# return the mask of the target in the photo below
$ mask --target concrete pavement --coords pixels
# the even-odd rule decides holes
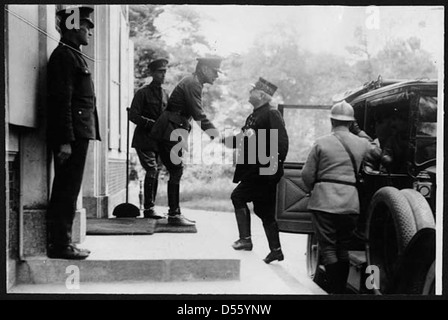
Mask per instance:
[[[65,281],[36,284],[21,284],[13,287],[10,293],[52,293],[81,294],[86,293],[172,295],[184,294],[191,295],[241,294],[246,295],[309,295],[326,293],[307,277],[306,270],[306,236],[293,234],[280,233],[285,260],[281,262],[276,261],[268,265],[262,261],[269,250],[260,219],[254,215],[252,219],[252,230],[254,247],[253,251],[236,251],[231,248],[231,244],[238,236],[234,214],[230,212],[213,212],[183,209],[183,213],[188,217],[197,221],[198,233],[157,233],[145,236],[87,236],[86,241],[80,246],[92,249],[92,254],[84,263],[99,263],[103,261],[133,261],[136,266],[153,261],[161,261],[170,266],[173,273],[184,272],[184,277],[171,276],[159,279],[152,277],[137,277],[126,280],[122,274],[115,277],[109,274],[106,281],[95,281],[95,275],[89,274],[89,281],[83,281],[83,273],[80,274],[81,281],[79,287],[67,286]],[[216,276],[220,271],[227,272],[231,276]],[[211,267],[215,270],[212,276],[200,276],[209,273]],[[131,268],[125,269],[119,272],[138,272]],[[164,212],[165,208],[158,208],[159,212]],[[178,263],[178,269],[171,266]],[[207,259],[209,264],[203,264]]]

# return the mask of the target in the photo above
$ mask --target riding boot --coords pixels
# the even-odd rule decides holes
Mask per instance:
[[[181,214],[179,202],[180,202],[180,185],[175,183],[168,182],[168,204],[169,208],[168,217],[168,222],[170,225],[181,226],[195,226],[195,221],[188,219]]]
[[[154,210],[155,202],[155,198],[156,192],[153,190],[157,188],[157,184],[158,180],[157,179],[146,174],[144,182],[144,217],[146,218],[159,219],[164,218],[164,216],[157,214]]]
[[[332,264],[325,265],[325,268],[329,286],[329,292],[333,294],[344,294],[346,291],[346,286],[348,278],[349,272],[349,261],[339,261]]]
[[[276,260],[280,261],[284,260],[284,257],[281,248],[279,234],[278,226],[276,222],[275,221],[271,223],[266,225],[264,223],[263,225],[268,242],[270,250],[270,252],[266,258],[265,257],[264,261],[269,264],[271,262]]]
[[[180,209],[179,200],[180,202],[180,185],[174,183],[168,182],[167,186],[168,204],[169,210],[168,215],[171,216],[177,215],[181,214]]]
[[[158,184],[158,173],[157,175],[154,179],[153,188],[152,187],[153,191],[153,199],[155,205],[156,194],[157,196]]]
[[[326,273],[327,284],[328,288],[327,289],[328,293],[333,294],[338,294],[338,285],[339,269],[338,262],[334,263],[325,265],[325,275]]]
[[[273,222],[265,226],[263,223],[264,230],[268,241],[269,247],[271,251],[281,248],[279,236],[279,232],[277,222]]]
[[[239,234],[239,239],[232,244],[232,247],[236,250],[245,250],[249,251],[252,250],[253,246],[251,239],[251,234],[250,213],[247,208],[241,208],[239,209],[235,209],[235,213]]]
[[[344,294],[346,291],[346,289],[348,278],[350,268],[350,264],[349,261],[339,261],[338,264],[338,281],[337,285],[338,291],[339,293]]]

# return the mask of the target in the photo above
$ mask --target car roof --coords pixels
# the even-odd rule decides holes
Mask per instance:
[[[364,84],[365,85],[359,87],[334,96],[333,103],[344,100],[348,102],[353,104],[372,96],[379,95],[395,90],[400,91],[399,89],[417,85],[418,86],[426,86],[430,87],[435,85],[437,85],[437,80],[431,79],[423,80],[417,79],[419,80],[380,80],[377,82],[372,81],[372,82]]]

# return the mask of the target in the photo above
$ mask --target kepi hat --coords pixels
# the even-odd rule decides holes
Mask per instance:
[[[266,80],[261,77],[260,77],[258,81],[254,84],[251,84],[251,85],[254,89],[262,91],[271,96],[273,96],[276,91],[278,87],[275,85]]]

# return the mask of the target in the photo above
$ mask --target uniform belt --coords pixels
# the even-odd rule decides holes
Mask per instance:
[[[327,182],[339,184],[354,186],[356,186],[356,183],[354,182],[349,182],[340,180],[332,179],[318,179],[316,182],[316,183],[321,182]]]

